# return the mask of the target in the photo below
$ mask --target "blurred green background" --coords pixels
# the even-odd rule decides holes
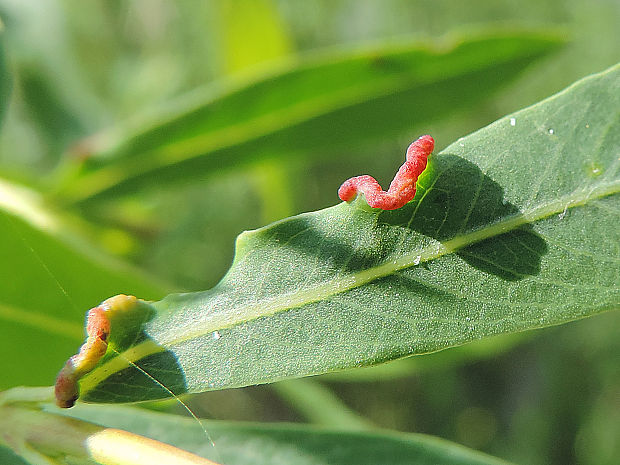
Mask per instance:
[[[355,50],[374,43],[408,44],[413,40],[442,45],[449,36],[467,37],[477,31],[522,27],[565,34],[568,44],[529,66],[520,75],[506,76],[505,86],[477,103],[374,142],[338,149],[337,153],[240,164],[218,172],[205,182],[193,180],[73,208],[87,223],[76,226],[82,235],[102,250],[147,272],[170,290],[201,290],[216,284],[232,261],[235,235],[289,215],[334,205],[339,184],[349,176],[367,171],[385,184],[402,161],[406,144],[424,132],[434,135],[439,149],[505,114],[541,100],[578,79],[616,63],[620,57],[620,4],[617,0],[521,1],[439,1],[369,0],[292,2],[259,0],[217,1],[75,1],[0,0],[5,58],[12,82],[10,102],[4,113],[0,144],[0,172],[4,178],[27,183],[47,192],[71,178],[75,163],[69,161],[92,135],[158,109],[202,86],[223,87],[240,85],[303,56],[329,50]],[[433,434],[522,464],[611,464],[620,461],[620,326],[616,315],[609,314],[556,328],[475,344],[433,355],[401,361],[371,370],[206,394],[192,398],[189,404],[198,414],[221,419],[308,421],[350,427],[380,427]],[[46,267],[44,258],[31,266]],[[0,94],[9,88],[5,77]]]

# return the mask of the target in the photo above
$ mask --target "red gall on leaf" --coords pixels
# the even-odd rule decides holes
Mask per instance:
[[[394,210],[402,207],[414,198],[416,190],[416,183],[420,174],[426,169],[428,157],[434,149],[434,139],[429,135],[423,135],[410,145],[406,154],[406,160],[395,176],[387,191],[383,191],[380,185],[372,176],[364,175],[351,178],[344,182],[338,190],[338,195],[342,201],[353,201],[361,191],[370,207],[386,210]]]

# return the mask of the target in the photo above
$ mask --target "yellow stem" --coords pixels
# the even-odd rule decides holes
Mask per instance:
[[[179,465],[218,465],[209,460],[161,442],[157,441],[122,430],[107,428],[87,437],[86,446],[92,458],[104,465],[129,465],[163,463]]]

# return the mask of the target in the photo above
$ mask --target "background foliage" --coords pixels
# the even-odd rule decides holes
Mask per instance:
[[[0,96],[13,87],[0,135],[0,172],[4,179],[31,186],[27,193],[1,181],[0,190],[4,211],[24,200],[18,215],[0,215],[2,287],[0,349],[6,355],[0,386],[52,383],[54,372],[79,343],[84,310],[112,294],[131,291],[144,298],[159,298],[171,289],[199,290],[216,284],[231,263],[235,235],[288,215],[334,205],[339,182],[351,175],[369,171],[385,184],[401,161],[404,148],[413,137],[428,132],[438,140],[438,149],[503,115],[544,98],[581,77],[614,64],[620,55],[620,5],[612,0],[552,2],[357,1],[315,2],[244,1],[196,2],[135,1],[97,2],[1,0],[5,59],[11,79],[3,75]],[[474,29],[505,29],[507,24],[554,31],[560,26],[570,40],[567,46],[516,75],[507,75],[503,90],[427,120],[422,117],[396,134],[386,131],[370,143],[346,145],[327,155],[322,148],[282,162],[268,159],[219,169],[207,179],[177,183],[173,188],[151,190],[60,210],[37,192],[55,190],[61,201],[64,186],[81,168],[74,158],[97,147],[102,138],[83,139],[111,128],[124,128],[136,116],[174,110],[176,96],[191,102],[196,89],[213,82],[213,89],[232,88],[324,48],[346,50],[377,41],[403,44],[417,38],[431,44],[444,44],[446,33],[470,37]],[[191,399],[190,406],[200,414],[220,419],[291,420],[363,428],[369,425],[437,435],[518,463],[612,463],[620,454],[617,398],[620,391],[618,316],[608,314],[560,327],[498,339],[366,370],[249,388],[208,393]],[[317,401],[330,407],[316,410]],[[46,234],[31,227],[34,221]]]

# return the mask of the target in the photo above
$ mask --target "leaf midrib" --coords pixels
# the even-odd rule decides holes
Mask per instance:
[[[388,262],[341,278],[330,279],[327,283],[291,295],[287,294],[246,307],[243,312],[237,311],[217,315],[198,328],[192,327],[170,339],[157,341],[149,340],[135,346],[92,371],[82,381],[83,394],[96,387],[98,383],[112,374],[130,366],[142,358],[165,350],[170,347],[204,335],[210,334],[214,331],[230,328],[259,318],[266,317],[329,298],[416,265],[434,260],[480,241],[509,232],[525,224],[533,223],[576,207],[586,205],[590,201],[606,197],[620,192],[620,179],[607,183],[600,183],[592,188],[580,190],[512,216],[507,217],[503,220],[427,248],[419,252],[406,254],[397,260]]]

